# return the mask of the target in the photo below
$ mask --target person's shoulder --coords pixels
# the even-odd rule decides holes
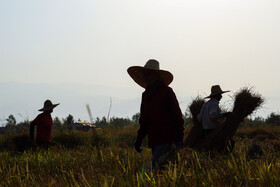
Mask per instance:
[[[42,119],[44,118],[44,113],[40,113],[40,115],[39,113],[33,121],[35,122],[38,122]]]
[[[39,118],[44,116],[44,112],[43,112],[39,114],[38,114],[36,118]]]
[[[176,99],[176,95],[172,88],[168,86],[166,86],[164,91],[162,92],[167,93],[165,94],[169,97],[173,97],[174,98],[175,97]]]
[[[165,89],[169,92],[174,92],[172,88],[169,86],[164,86],[164,90]]]
[[[164,94],[171,95],[175,94],[172,88],[168,86],[164,85],[162,85],[159,90],[160,93]]]
[[[43,119],[48,118],[52,116],[48,113],[43,112],[37,116],[40,118],[45,118]]]
[[[142,92],[142,96],[146,95],[147,94],[147,90],[146,89]]]
[[[211,99],[207,102],[211,105],[218,105],[219,103],[219,101],[215,99]]]

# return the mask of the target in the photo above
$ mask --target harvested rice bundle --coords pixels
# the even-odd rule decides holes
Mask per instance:
[[[235,96],[235,100],[234,104],[233,113],[235,113],[238,117],[238,118],[243,120],[246,117],[251,114],[257,109],[261,107],[261,106],[264,102],[264,98],[259,94],[252,91],[252,88],[244,87],[246,88],[241,89]]]
[[[200,112],[200,110],[202,106],[205,102],[202,98],[198,97],[196,97],[193,101],[188,107],[190,112],[192,116],[193,125],[188,134],[188,135],[185,140],[184,144],[189,147],[194,148],[197,144],[201,138],[200,139],[202,132],[202,125],[197,119],[197,117]]]
[[[199,97],[196,97],[191,104],[190,103],[189,109],[192,115],[192,119],[194,123],[194,125],[198,125],[202,127],[202,124],[198,121],[197,117],[200,112],[202,106],[205,102],[205,100]]]
[[[245,87],[235,94],[235,98],[233,111],[230,114],[227,118],[224,124],[215,129],[215,130],[204,139],[202,143],[199,147],[199,150],[208,151],[215,151],[222,152],[227,151],[227,148],[234,147],[230,145],[234,143],[232,139],[239,125],[244,119],[244,118],[253,113],[256,109],[260,108],[263,103],[264,103],[264,98],[259,94],[253,92],[251,88],[249,88]]]

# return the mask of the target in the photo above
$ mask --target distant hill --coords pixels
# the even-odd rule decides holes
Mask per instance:
[[[60,118],[65,118],[68,114],[72,114],[76,120],[78,119],[85,120],[89,120],[89,116],[86,107],[86,103],[90,106],[93,118],[107,116],[110,106],[110,96],[112,99],[112,106],[110,116],[126,117],[130,117],[137,112],[139,112],[140,102],[140,97],[124,99],[115,97],[113,93],[116,95],[122,94],[120,88],[113,88],[97,86],[93,86],[74,84],[60,84],[56,85],[46,84],[35,84],[17,83],[11,82],[13,83],[0,83],[0,117],[1,121],[0,124],[3,124],[8,115],[13,114],[19,122],[27,118],[31,120],[39,114],[38,109],[43,108],[43,103],[46,99],[50,99],[54,103],[61,103],[53,112],[53,117],[57,116]],[[107,94],[112,92],[112,95]],[[138,96],[141,96],[140,92]]]
[[[140,110],[141,94],[144,90],[142,88],[135,86],[135,88],[110,87],[93,85],[75,84],[56,84],[22,83],[8,82],[10,83],[0,83],[0,126],[4,123],[6,118],[11,114],[15,116],[18,122],[27,119],[31,120],[39,114],[38,109],[43,108],[43,103],[46,99],[50,99],[54,103],[61,103],[53,112],[53,117],[66,118],[69,114],[73,115],[75,120],[85,120],[89,121],[89,116],[86,108],[86,104],[89,104],[93,118],[106,116],[107,117],[110,106],[110,96],[112,99],[112,106],[110,114],[111,117],[131,117]],[[263,95],[268,99],[262,109],[258,110],[255,116],[260,116],[265,117],[272,112],[279,113],[280,97],[276,95],[270,97]],[[196,97],[196,95],[190,96],[178,96],[176,93],[182,112],[184,113],[192,98]],[[222,103],[231,105],[233,101],[227,101],[223,98]],[[230,110],[230,106],[226,108]]]

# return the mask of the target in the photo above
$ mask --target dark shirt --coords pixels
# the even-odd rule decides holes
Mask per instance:
[[[37,126],[36,135],[36,142],[50,142],[51,140],[51,134],[53,123],[51,115],[52,114],[46,113],[45,112],[40,114],[34,119],[33,123]]]
[[[170,87],[161,84],[151,88],[147,88],[142,95],[142,99],[140,115],[139,124],[140,122],[140,127],[137,138],[141,141],[148,134],[148,138],[149,146],[153,148],[156,146],[163,144],[170,143],[175,140],[183,140],[184,121],[181,110],[174,92]]]

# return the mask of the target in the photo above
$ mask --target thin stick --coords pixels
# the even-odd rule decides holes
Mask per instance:
[[[112,105],[112,98],[110,96],[110,104],[109,111],[107,117],[108,126],[110,123],[110,117],[109,119]]]
[[[89,116],[91,124],[93,124],[93,122],[94,124],[92,115],[89,104],[86,105]]]

